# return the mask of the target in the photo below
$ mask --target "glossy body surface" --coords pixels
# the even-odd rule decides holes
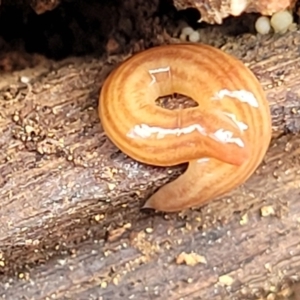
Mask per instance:
[[[153,208],[162,211],[177,211],[202,205],[208,201],[222,195],[243,183],[251,176],[261,162],[268,148],[271,137],[271,120],[269,106],[260,83],[249,69],[238,60],[222,51],[207,45],[191,44],[176,44],[152,48],[137,54],[125,61],[110,74],[103,85],[100,96],[99,114],[105,132],[115,145],[126,154],[137,161],[158,166],[171,166],[187,162],[190,164],[184,174],[161,188],[147,200],[145,207]],[[197,107],[182,109],[168,110],[156,105],[155,100],[159,97],[176,93],[186,95],[198,103]]]

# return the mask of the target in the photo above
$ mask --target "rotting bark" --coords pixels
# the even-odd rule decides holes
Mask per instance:
[[[31,76],[24,71],[17,73],[9,85],[1,86],[0,137],[0,195],[0,244],[2,281],[0,293],[8,299],[44,299],[56,293],[56,299],[94,299],[101,296],[105,299],[129,298],[132,293],[138,298],[177,299],[246,299],[280,285],[283,279],[296,279],[300,252],[298,248],[299,206],[298,202],[300,182],[298,152],[300,139],[289,135],[278,138],[284,132],[299,132],[299,66],[298,49],[300,41],[298,32],[267,40],[252,40],[246,44],[242,38],[225,44],[222,49],[236,56],[249,65],[265,87],[273,118],[274,140],[262,167],[246,184],[218,201],[214,201],[202,208],[177,215],[149,214],[138,212],[142,201],[157,187],[174,178],[182,171],[182,166],[164,169],[138,164],[118,151],[106,138],[102,131],[97,114],[97,106],[100,86],[108,73],[122,57],[116,57],[113,63],[92,59],[71,59],[34,70]],[[177,265],[174,261],[181,251],[189,252],[193,251],[205,257],[207,263],[195,266]],[[268,217],[260,217],[260,209],[270,204],[275,211]],[[229,286],[224,286],[219,281],[221,275],[229,275],[225,281]],[[29,76],[31,83],[22,83],[19,76]],[[22,281],[8,278],[15,272]]]
[[[273,0],[264,1],[260,0],[250,0],[246,2],[236,3],[232,0],[174,0],[174,4],[177,9],[186,9],[192,7],[199,10],[201,14],[201,19],[202,21],[214,24],[214,23],[221,24],[225,18],[231,15],[234,16],[239,16],[243,13],[260,13],[261,15],[265,15],[270,16],[279,11],[287,9],[293,9],[295,6],[296,0],[283,0],[279,1]]]

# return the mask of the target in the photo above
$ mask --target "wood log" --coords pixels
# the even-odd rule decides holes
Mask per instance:
[[[300,180],[298,152],[300,140],[295,134],[299,132],[300,87],[299,32],[290,32],[282,36],[275,36],[270,39],[251,37],[230,40],[222,46],[223,50],[243,60],[256,74],[265,90],[271,107],[274,137],[264,162],[255,174],[241,187],[201,208],[177,214],[146,213],[139,210],[143,202],[156,188],[178,176],[183,170],[183,166],[171,168],[158,168],[137,163],[120,152],[106,137],[102,130],[97,113],[99,92],[106,75],[125,57],[117,56],[108,59],[74,58],[11,74],[0,87],[0,196],[0,269],[1,275],[0,294],[3,299],[178,299],[250,299],[275,294],[285,296],[292,293],[289,282],[298,280],[299,256],[299,192]]]
[[[271,16],[275,13],[283,10],[288,9],[292,10],[296,4],[296,0],[267,0],[269,1],[255,0],[241,1],[235,2],[235,0],[201,0],[203,1],[195,0],[174,0],[174,4],[176,8],[181,10],[188,9],[192,7],[198,10],[201,14],[201,22],[207,22],[213,24],[222,24],[224,19],[225,19],[229,16],[239,16],[244,13],[258,13],[265,16]]]

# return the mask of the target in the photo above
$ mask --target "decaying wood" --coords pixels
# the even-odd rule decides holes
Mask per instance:
[[[60,0],[54,0],[50,1],[46,0],[32,0],[31,2],[30,0],[30,5],[34,11],[38,14],[42,14],[48,11],[54,10],[60,3]]]
[[[198,9],[201,14],[201,21],[202,21],[214,24],[222,24],[223,20],[229,16],[239,16],[243,13],[259,13],[262,15],[266,15],[270,16],[279,11],[287,9],[293,9],[296,3],[296,0],[238,0],[240,1],[232,0],[174,0],[174,4],[177,9],[185,9],[191,7]]]
[[[177,215],[168,215],[140,212],[139,208],[146,197],[157,187],[177,176],[183,169],[179,167],[164,169],[138,164],[118,151],[106,138],[97,115],[97,106],[100,87],[106,76],[123,57],[110,58],[105,62],[94,59],[71,59],[15,74],[8,85],[1,85],[0,104],[0,196],[0,269],[1,273],[0,294],[4,299],[49,299],[128,299],[132,297],[136,299],[252,299],[261,294],[269,294],[291,280],[298,280],[299,258],[299,192],[300,180],[298,152],[300,139],[292,134],[300,131],[299,115],[300,63],[298,52],[300,41],[299,32],[291,32],[283,36],[275,36],[270,40],[258,40],[245,44],[242,38],[226,44],[221,49],[242,59],[257,75],[266,91],[272,113],[274,140],[263,164],[255,175],[243,186],[219,200],[213,201],[201,209],[193,210]],[[191,252],[195,252],[200,263],[194,266],[188,265]],[[187,253],[180,265],[176,260],[181,252]],[[284,288],[281,293],[289,293],[289,288]]]

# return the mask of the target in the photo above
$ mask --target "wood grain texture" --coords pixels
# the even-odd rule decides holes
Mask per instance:
[[[93,228],[95,239],[82,242],[79,248],[74,245],[69,255],[63,251],[44,264],[21,274],[26,277],[22,280],[2,277],[3,287],[0,291],[8,299],[22,300],[24,293],[30,299],[40,300],[50,296],[60,299],[74,298],[79,299],[122,299],[131,297],[147,299],[214,299],[218,300],[263,299],[269,295],[292,295],[292,290],[288,289],[290,281],[299,280],[300,253],[299,244],[299,219],[300,207],[298,199],[300,176],[298,170],[300,161],[295,162],[300,142],[298,137],[285,136],[280,139],[277,144],[273,144],[266,158],[267,166],[263,168],[241,189],[236,191],[222,201],[213,202],[201,211],[194,211],[180,217],[171,216],[164,218],[160,215],[149,217],[141,216],[134,218],[135,209],[128,208],[123,211],[131,218],[122,219],[108,215]],[[195,253],[204,257],[206,261],[195,266],[179,265],[175,263],[176,259],[182,252]],[[113,229],[108,229],[108,239],[99,238],[104,227],[110,228],[108,222],[114,222]],[[261,210],[268,205],[274,209],[274,214],[262,217]],[[232,283],[226,286],[221,280],[226,276],[232,279]],[[287,145],[292,145],[289,151],[285,152]],[[274,299],[291,299],[287,296]],[[284,164],[277,163],[284,158]],[[283,190],[282,185],[290,186]],[[276,172],[276,177],[270,173]]]
[[[93,299],[99,296],[109,300],[112,295],[123,299],[135,294],[137,298],[165,299],[166,294],[171,299],[210,299],[249,299],[253,299],[280,291],[282,283],[298,280],[299,254],[299,139],[291,134],[278,138],[282,133],[299,133],[300,89],[299,32],[292,32],[283,36],[270,39],[233,39],[222,46],[223,50],[243,60],[258,77],[267,94],[271,109],[274,141],[259,172],[250,178],[246,184],[221,200],[217,200],[198,210],[188,212],[184,215],[146,215],[139,212],[140,204],[157,188],[180,174],[183,169],[178,167],[164,169],[138,164],[120,153],[104,136],[97,114],[99,87],[114,65],[97,60],[72,59],[6,76],[6,85],[1,80],[0,121],[0,187],[0,262],[1,277],[0,294],[3,299],[44,299],[56,294],[58,299],[66,299],[65,294],[75,299]],[[193,251],[206,257],[207,263],[195,267],[174,264],[174,259],[183,251]],[[233,285],[221,286],[218,278],[226,274],[233,278]],[[270,205],[276,214],[261,217],[261,209]],[[31,78],[30,84],[20,83],[20,75]],[[34,134],[27,125],[34,127],[40,134]]]

